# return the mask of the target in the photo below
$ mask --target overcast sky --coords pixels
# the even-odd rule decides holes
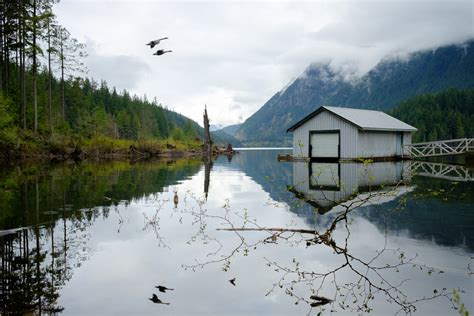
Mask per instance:
[[[88,76],[98,80],[103,79],[120,90],[124,89],[141,96],[145,94],[150,101],[155,97],[164,105],[195,120],[202,125],[202,112],[206,103],[212,124],[228,125],[242,122],[257,110],[274,94],[301,74],[308,65],[315,62],[330,62],[333,67],[363,74],[384,57],[402,55],[422,49],[430,49],[447,44],[459,43],[474,38],[474,14],[473,1],[385,0],[361,1],[245,1],[241,2],[233,1],[137,1],[63,0],[55,9],[59,21],[79,40],[86,43],[89,56],[85,61],[89,71]],[[148,41],[165,36],[170,37],[153,50],[145,45]],[[160,57],[151,55],[157,48],[174,50]]]

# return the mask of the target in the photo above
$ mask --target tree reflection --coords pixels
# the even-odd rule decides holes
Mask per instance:
[[[160,219],[159,215],[161,210],[166,203],[170,201],[168,200],[156,200],[157,206],[155,213],[150,217],[143,213],[144,219],[144,225],[143,230],[145,231],[149,229],[152,229],[158,242],[158,246],[160,247],[164,247],[170,249],[170,248],[165,242],[163,237],[161,236],[160,231]],[[175,211],[177,208],[177,203],[175,203]]]
[[[171,161],[159,165],[137,163],[132,166],[120,163],[109,166],[69,166],[64,170],[18,172],[7,180],[0,179],[0,207],[2,275],[0,302],[2,315],[25,313],[52,314],[61,312],[64,308],[58,303],[60,290],[72,276],[73,270],[89,259],[88,229],[99,217],[108,217],[111,209],[117,213],[120,228],[124,221],[120,213],[132,201],[140,199],[156,207],[153,211],[144,213],[142,229],[154,235],[158,241],[158,246],[169,248],[173,241],[165,237],[164,213],[180,223],[190,222],[190,228],[176,233],[185,234],[185,242],[197,244],[204,254],[183,268],[195,269],[214,264],[226,271],[232,268],[237,257],[257,254],[256,250],[292,246],[299,251],[294,258],[265,257],[268,270],[277,274],[269,286],[267,295],[283,293],[308,308],[309,312],[344,310],[360,313],[371,311],[379,300],[387,300],[403,312],[412,313],[419,302],[445,297],[451,299],[451,290],[439,288],[413,294],[409,280],[401,279],[407,271],[434,277],[444,271],[419,263],[418,255],[390,246],[387,232],[375,252],[358,252],[354,223],[354,211],[384,203],[394,210],[403,211],[409,197],[423,199],[424,193],[411,188],[410,179],[391,172],[389,168],[362,164],[351,170],[346,166],[329,166],[330,172],[303,169],[302,174],[313,176],[305,181],[314,189],[313,195],[304,194],[304,202],[293,203],[289,198],[285,207],[292,205],[291,212],[299,205],[311,210],[315,223],[301,227],[293,223],[280,227],[275,227],[253,217],[257,210],[236,209],[230,200],[225,200],[222,207],[213,207],[216,197],[208,198],[212,163]],[[196,172],[204,170],[204,192],[193,187],[186,191],[177,184]],[[382,170],[393,176],[391,182],[376,182],[382,178],[370,170]],[[436,191],[439,199],[456,197],[456,191]],[[356,180],[357,190],[344,176],[352,174],[348,170],[363,178]],[[304,181],[297,179],[291,186],[295,190],[303,187]],[[229,284],[242,286],[239,275]],[[292,193],[286,192],[285,197],[295,197]],[[322,263],[317,261],[323,257],[329,259]],[[275,188],[285,187],[276,182]],[[198,186],[203,185],[200,177]],[[241,158],[237,156],[233,164]]]
[[[204,181],[204,191],[205,197],[207,200],[208,196],[210,181],[210,173],[213,165],[212,158],[206,157],[204,157],[205,174]],[[230,156],[231,158],[231,155],[227,156],[229,157]]]
[[[54,167],[33,165],[7,170],[0,169],[0,240],[1,269],[0,274],[0,315],[47,314],[61,313],[65,308],[59,304],[60,290],[71,279],[74,269],[81,267],[82,263],[89,259],[90,250],[87,245],[90,238],[89,228],[99,217],[107,218],[110,212],[110,206],[114,208],[119,219],[119,233],[123,220],[117,207],[120,204],[126,205],[132,200],[160,192],[165,187],[174,184],[199,170],[201,162],[197,160],[134,163],[118,162],[111,164],[90,164],[84,163],[80,166],[73,164]],[[159,223],[155,218],[154,225],[159,238]]]
[[[82,233],[91,222],[84,219],[78,219],[68,225],[65,218],[63,218],[63,227],[58,226],[56,221],[49,223],[19,230],[13,233],[0,237],[2,246],[0,254],[2,260],[1,285],[2,293],[0,300],[3,315],[12,315],[32,313],[41,314],[53,314],[61,312],[65,309],[58,304],[59,290],[70,278],[73,267],[80,266],[82,260],[87,260],[84,246],[89,235]],[[58,233],[63,229],[63,234],[58,236],[54,233]]]
[[[265,258],[268,267],[280,275],[265,295],[280,291],[294,298],[295,304],[306,303],[310,311],[314,308],[324,311],[348,310],[355,313],[371,312],[375,300],[385,300],[397,306],[399,310],[408,314],[416,311],[417,303],[441,298],[452,299],[452,291],[445,288],[435,288],[427,293],[409,293],[410,285],[409,280],[401,278],[404,272],[411,271],[428,277],[445,273],[442,270],[419,263],[417,254],[408,254],[402,249],[389,247],[387,233],[385,233],[383,245],[370,255],[362,255],[350,247],[358,237],[351,234],[352,212],[362,207],[395,200],[399,202],[396,209],[401,210],[406,200],[398,198],[410,189],[402,178],[395,177],[397,181],[386,185],[366,174],[365,178],[377,184],[372,186],[369,182],[361,193],[353,190],[341,200],[333,200],[339,195],[323,194],[318,196],[320,201],[334,206],[329,214],[331,219],[325,226],[312,229],[296,227],[266,227],[250,217],[247,211],[234,211],[227,200],[219,212],[206,209],[205,200],[188,193],[189,198],[195,200],[195,205],[182,211],[192,217],[198,228],[192,235],[190,242],[200,242],[206,245],[214,245],[204,260],[195,259],[195,263],[184,265],[185,269],[195,270],[211,264],[221,264],[224,271],[230,270],[234,258],[240,255],[247,256],[258,248],[281,243],[297,247],[304,247],[306,252],[316,249],[318,253],[325,249],[325,254],[333,257],[332,264],[324,267],[313,266],[304,259],[294,258],[291,263]],[[220,231],[232,232],[235,236],[235,242],[232,246],[224,245],[220,238]],[[310,185],[318,188],[319,180],[317,175],[310,180]],[[217,227],[216,232],[208,227]],[[341,179],[333,179],[341,184]],[[371,169],[366,165],[366,171]],[[327,185],[322,188],[327,190]]]

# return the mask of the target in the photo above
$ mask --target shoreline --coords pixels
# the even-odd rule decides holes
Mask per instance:
[[[176,145],[166,143],[166,148],[158,148],[155,146],[150,147],[137,144],[133,144],[126,149],[120,148],[109,148],[105,149],[100,147],[83,149],[79,146],[62,148],[53,150],[44,148],[40,149],[30,150],[6,148],[5,144],[0,144],[0,166],[16,165],[24,163],[36,162],[41,163],[41,162],[92,161],[90,160],[99,161],[128,160],[133,161],[158,159],[170,159],[206,157],[206,153],[202,148],[190,147],[191,148],[178,149]],[[230,151],[223,147],[214,147],[212,151],[212,156],[215,157],[219,155],[232,155],[238,153],[235,149]]]

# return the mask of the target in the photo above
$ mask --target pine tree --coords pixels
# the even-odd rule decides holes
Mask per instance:
[[[67,72],[85,72],[83,60],[87,55],[85,51],[85,45],[77,41],[77,39],[71,37],[71,36],[68,30],[61,26],[57,26],[55,29],[56,36],[53,41],[54,49],[57,53],[60,70],[61,98],[61,118],[66,121],[65,87],[65,77]]]

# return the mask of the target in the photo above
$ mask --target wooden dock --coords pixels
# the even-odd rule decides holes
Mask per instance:
[[[311,160],[307,157],[301,157],[295,156],[288,154],[278,154],[278,156],[277,158],[279,162],[308,162]]]
[[[470,152],[474,152],[474,138],[461,138],[463,139],[458,139],[417,143],[408,145],[404,145],[404,154],[409,156],[412,158],[418,158],[429,157],[444,156],[464,154]]]

